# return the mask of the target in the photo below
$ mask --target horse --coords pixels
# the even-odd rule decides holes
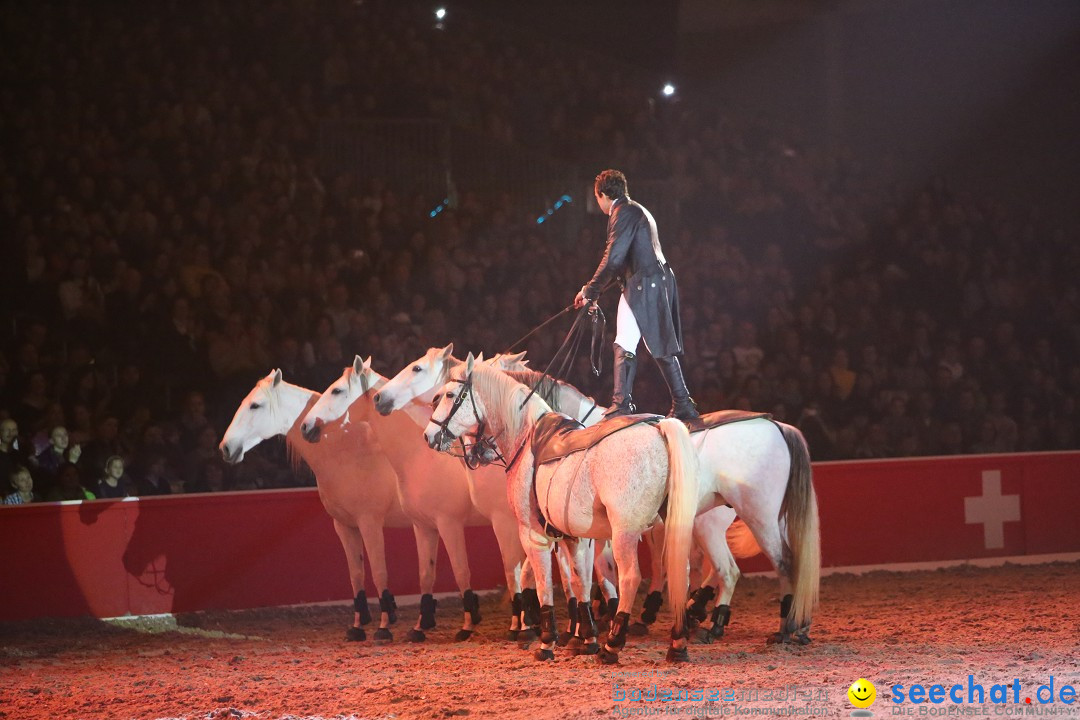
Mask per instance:
[[[551,579],[550,551],[555,533],[552,522],[558,524],[574,561],[575,590],[587,591],[591,574],[590,560],[578,551],[578,538],[610,539],[619,574],[619,607],[596,659],[603,663],[616,663],[625,638],[636,590],[641,580],[636,548],[639,540],[666,504],[665,565],[674,618],[667,661],[680,662],[688,659],[685,619],[689,554],[699,499],[696,456],[686,427],[680,420],[668,419],[634,424],[602,439],[586,451],[537,465],[533,437],[537,424],[547,416],[574,421],[553,413],[545,401],[513,378],[480,363],[470,354],[464,364],[453,369],[424,432],[430,447],[445,452],[466,432],[484,427],[507,462],[507,490],[522,540],[534,569],[541,602],[541,644],[535,655],[537,660],[553,660],[556,635]],[[587,634],[596,634],[587,608],[578,608]],[[539,501],[540,497],[558,499],[552,504]]]
[[[358,357],[306,412],[300,423],[302,437],[317,442],[322,426],[341,417],[370,424],[398,475],[403,509],[416,520],[415,530],[421,563],[422,617],[408,638],[414,641],[423,641],[423,630],[433,626],[436,602],[430,592],[434,582],[437,545],[440,536],[446,547],[465,608],[465,622],[456,639],[467,639],[480,619],[478,599],[471,589],[471,578],[464,538],[464,526],[492,525],[500,551],[508,590],[512,595],[512,615],[508,639],[529,639],[521,635],[527,595],[523,598],[522,566],[526,557],[518,538],[515,519],[507,504],[503,471],[497,468],[482,468],[471,473],[459,460],[431,452],[425,446],[421,431],[427,421],[428,409],[416,403],[406,405],[402,411],[385,418],[375,412],[371,397],[387,380],[371,368],[371,360]]]
[[[707,603],[715,596],[716,601],[709,626],[701,638],[707,642],[721,636],[730,616],[729,601],[739,574],[732,553],[741,558],[764,552],[777,572],[781,584],[780,630],[769,637],[769,642],[808,644],[812,613],[817,604],[820,578],[820,544],[818,515],[809,450],[799,429],[763,415],[750,419],[691,430],[691,441],[697,452],[701,497],[693,535],[715,571],[695,593],[689,612],[693,620],[703,620]],[[558,393],[570,407],[580,407],[584,401],[574,398],[567,383],[560,383]],[[736,513],[742,522],[731,525]],[[718,593],[711,585],[719,584]]]
[[[687,610],[689,623],[701,626],[700,640],[708,644],[722,637],[726,626],[730,621],[730,601],[740,574],[735,557],[752,557],[762,552],[741,521],[737,525],[734,508],[724,505],[713,509],[695,518],[695,536],[726,537],[730,534],[737,551],[734,556],[726,542],[715,550],[715,558],[707,552],[702,553],[706,571],[692,597]],[[575,419],[585,427],[590,427],[602,419],[602,410],[594,400],[569,383],[532,370],[507,370],[507,375],[524,384],[536,388],[539,395],[556,411]],[[655,621],[657,612],[662,602],[662,524],[658,522],[653,531],[644,535],[651,553],[653,572],[649,592],[645,598],[642,620],[631,625],[628,632],[639,634]],[[715,598],[716,602],[711,617],[707,619],[707,604]],[[568,604],[571,625],[575,624],[572,599]],[[596,561],[598,565],[607,558],[598,553]],[[605,545],[605,552],[610,556],[610,547]]]
[[[284,435],[291,458],[300,457],[314,472],[321,503],[330,516],[345,553],[354,597],[354,621],[346,633],[346,641],[361,641],[367,639],[363,627],[372,620],[365,593],[364,556],[366,547],[372,577],[379,596],[381,619],[374,636],[375,643],[391,642],[393,637],[388,627],[396,621],[396,603],[388,586],[383,534],[383,527],[409,527],[411,522],[404,513],[397,495],[397,477],[368,425],[358,423],[332,435],[322,446],[313,446],[300,440],[299,421],[319,397],[318,393],[283,381],[281,371],[275,370],[258,382],[240,404],[219,445],[223,458],[232,465],[241,462],[248,451],[270,437]]]

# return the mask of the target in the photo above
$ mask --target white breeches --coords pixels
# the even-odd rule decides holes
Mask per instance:
[[[641,332],[635,317],[624,295],[620,294],[616,324],[617,330],[614,342],[628,352],[636,354],[639,343],[642,337]]]

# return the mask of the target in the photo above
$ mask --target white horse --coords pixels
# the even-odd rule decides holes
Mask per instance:
[[[550,551],[553,541],[540,512],[569,536],[564,539],[574,557],[574,589],[584,594],[591,583],[591,563],[577,551],[578,538],[610,539],[619,574],[620,592],[619,607],[598,660],[614,664],[623,645],[635,594],[641,579],[637,555],[639,536],[650,527],[665,503],[667,510],[665,561],[674,617],[668,661],[686,660],[685,610],[693,520],[698,507],[697,461],[684,423],[672,419],[629,427],[603,439],[588,451],[537,466],[532,443],[538,420],[553,413],[545,401],[505,374],[475,361],[471,353],[463,365],[453,369],[424,433],[430,447],[446,452],[460,436],[476,428],[486,428],[504,458],[508,458],[507,490],[523,543],[534,569],[541,602],[541,646],[535,656],[541,660],[553,659],[555,632]]]
[[[807,643],[812,614],[817,603],[820,577],[819,522],[808,447],[799,429],[764,416],[692,431],[691,439],[696,450],[700,476],[699,518],[695,521],[694,537],[719,577],[721,586],[705,640],[720,636],[730,615],[728,604],[738,573],[728,542],[740,558],[764,552],[778,572],[781,588],[780,629],[769,641]],[[697,619],[704,616],[705,605],[716,594],[708,584],[696,594],[690,611]],[[742,519],[724,536],[733,516],[717,510],[727,505]],[[705,582],[715,582],[713,574]]]
[[[701,552],[705,571],[687,609],[689,622],[702,625],[701,641],[709,643],[723,636],[725,627],[730,621],[730,601],[740,574],[735,557],[752,557],[762,552],[742,522],[737,523],[734,509],[724,504],[699,515],[695,520],[695,537],[732,537],[737,551],[734,557],[726,542],[713,548],[716,556],[708,552]],[[594,400],[569,383],[531,370],[506,371],[509,376],[526,385],[537,388],[538,394],[556,411],[578,420],[585,427],[590,427],[601,420],[603,411]],[[636,627],[646,627],[655,621],[662,599],[663,574],[662,567],[662,524],[658,523],[659,533],[656,528],[645,536],[651,555],[653,571],[649,592],[645,599],[641,623],[631,624],[629,632],[634,635]],[[716,602],[710,619],[706,621],[707,605],[715,598]],[[699,464],[710,459],[708,452],[699,457]],[[573,624],[575,616],[568,603],[568,613]],[[606,558],[598,553],[596,563],[601,564]],[[605,552],[610,555],[610,546],[605,543]]]
[[[281,435],[285,436],[290,455],[307,463],[315,475],[319,495],[344,549],[354,596],[354,622],[345,635],[347,640],[363,640],[367,637],[362,626],[372,621],[364,588],[364,556],[366,547],[372,577],[379,596],[381,620],[374,637],[377,643],[392,641],[389,625],[396,621],[396,604],[388,586],[383,534],[383,527],[409,527],[411,523],[404,513],[397,495],[397,477],[368,425],[357,423],[333,434],[323,445],[313,446],[300,440],[299,421],[318,398],[319,393],[282,381],[281,370],[275,370],[258,382],[240,404],[219,446],[225,461],[235,464],[242,461],[246,453],[265,439]]]
[[[370,358],[365,361],[358,357],[306,412],[301,422],[301,434],[308,439],[316,442],[324,425],[344,417],[353,422],[359,419],[370,424],[398,475],[403,509],[416,520],[417,547],[421,562],[422,611],[429,609],[410,636],[414,641],[423,639],[423,630],[434,626],[435,601],[430,593],[434,582],[437,545],[440,536],[446,547],[465,608],[465,624],[457,639],[466,639],[480,618],[478,599],[471,589],[471,577],[464,538],[464,526],[492,525],[500,550],[507,587],[513,596],[509,638],[520,639],[523,606],[522,566],[526,557],[518,538],[515,519],[507,504],[504,475],[501,469],[490,467],[471,472],[459,461],[449,456],[432,453],[426,448],[421,431],[427,421],[430,409],[417,403],[406,405],[402,411],[385,418],[375,412],[371,397],[387,380],[372,369]]]

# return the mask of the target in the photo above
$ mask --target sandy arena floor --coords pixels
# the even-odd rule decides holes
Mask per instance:
[[[275,609],[130,620],[123,623],[71,620],[0,624],[0,718],[222,718],[447,718],[456,716],[546,718],[745,716],[769,708],[803,716],[851,716],[846,688],[861,676],[876,684],[879,699],[871,709],[877,718],[897,714],[888,699],[893,684],[967,684],[969,674],[989,692],[992,685],[1021,682],[1020,705],[1053,675],[1057,694],[1066,683],[1080,691],[1080,562],[981,569],[966,567],[930,572],[835,575],[823,579],[821,605],[808,647],[767,646],[763,639],[777,627],[777,585],[771,578],[744,578],[736,592],[727,636],[715,645],[691,645],[691,664],[674,667],[663,662],[669,617],[662,614],[650,637],[630,639],[617,667],[599,666],[593,658],[558,655],[554,663],[535,663],[530,652],[504,640],[504,613],[495,594],[483,600],[484,621],[474,639],[458,644],[451,638],[460,624],[460,602],[440,601],[439,626],[422,646],[403,642],[416,608],[403,608],[392,646],[342,641],[351,613],[347,606]],[[618,692],[648,691],[699,689],[721,699],[666,703],[616,700]],[[988,716],[1009,716],[1031,708],[986,705]],[[1080,707],[1054,703],[1057,716],[1080,716]],[[946,712],[947,704],[920,708]]]

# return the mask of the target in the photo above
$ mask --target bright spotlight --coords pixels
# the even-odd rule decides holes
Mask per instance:
[[[676,89],[674,85],[670,83],[666,83],[662,89],[662,94],[666,97],[670,97],[674,95],[676,91]]]
[[[437,20],[441,21],[445,18],[446,14],[446,9],[443,7],[439,7],[435,12],[435,16]]]

